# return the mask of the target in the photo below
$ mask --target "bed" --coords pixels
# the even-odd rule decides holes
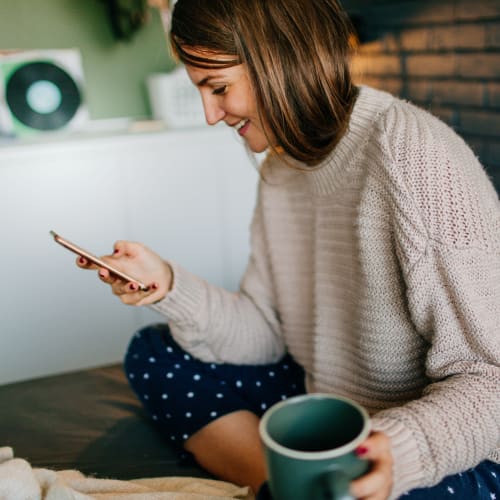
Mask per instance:
[[[30,462],[32,466],[57,470],[76,469],[87,475],[101,478],[130,479],[145,477],[176,476],[189,476],[209,478],[209,474],[200,468],[191,460],[181,460],[148,418],[126,381],[121,364],[113,365],[0,386],[0,446],[12,447],[16,456]]]

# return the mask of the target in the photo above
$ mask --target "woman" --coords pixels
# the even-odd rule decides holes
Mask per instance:
[[[373,433],[356,451],[374,464],[368,474],[352,482],[351,491],[357,498],[395,498],[409,491],[409,498],[439,498],[452,493],[458,498],[494,498],[499,489],[499,418],[500,212],[497,194],[471,151],[447,126],[420,109],[371,88],[354,86],[348,69],[350,25],[336,0],[245,0],[178,0],[173,13],[171,39],[173,47],[200,92],[208,124],[223,122],[236,129],[251,152],[269,151],[261,167],[261,180],[251,231],[251,257],[238,294],[213,287],[138,243],[118,241],[107,260],[152,286],[148,292],[138,291],[136,284],[118,281],[101,268],[98,273],[126,305],[149,305],[167,318],[169,323],[148,328],[134,336],[125,360],[128,379],[162,431],[217,476],[258,490],[266,478],[258,431],[259,416],[275,401],[306,391],[329,392],[347,396],[363,405],[371,413]]]

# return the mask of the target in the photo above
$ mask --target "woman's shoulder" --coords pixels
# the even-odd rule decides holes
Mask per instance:
[[[410,101],[376,88],[360,85],[359,92],[355,108],[355,120],[360,116],[364,117],[371,115],[372,121],[386,132],[394,137],[411,134],[420,137],[424,135],[428,141],[433,142],[437,140],[444,134],[447,138],[448,142],[453,143],[465,144],[458,134],[447,124],[429,110],[423,108]]]
[[[492,240],[499,241],[493,236],[500,226],[500,215],[498,195],[480,162],[466,142],[448,125],[428,111],[402,99],[394,98],[385,113],[380,123],[380,132],[386,153],[390,159],[385,165],[393,186],[398,186],[398,192],[405,192],[404,196],[394,195],[407,207],[410,202],[414,210],[418,212],[429,237],[437,241],[446,242],[456,247],[485,246],[490,247]]]

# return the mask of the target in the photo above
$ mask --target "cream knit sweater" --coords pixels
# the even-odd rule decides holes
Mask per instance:
[[[265,363],[278,359],[286,348],[306,370],[308,390],[334,393],[350,397],[366,407],[372,415],[374,429],[384,431],[391,439],[395,467],[392,499],[413,488],[433,485],[447,475],[464,470],[487,458],[500,460],[500,206],[497,194],[472,152],[450,128],[424,111],[377,90],[362,86],[349,123],[349,130],[321,168],[306,173],[290,167],[299,164],[290,159],[268,155],[263,165],[259,193],[251,230],[251,257],[238,294],[211,286],[174,263],[174,287],[164,300],[152,307],[167,317],[176,340],[194,355],[206,361],[242,363]]]

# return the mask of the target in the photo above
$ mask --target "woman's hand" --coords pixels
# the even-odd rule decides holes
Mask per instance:
[[[118,296],[124,304],[140,306],[153,303],[165,297],[172,287],[173,281],[173,274],[170,266],[159,256],[148,248],[139,243],[124,241],[117,241],[114,246],[114,254],[101,257],[103,261],[144,283],[149,287],[147,291],[141,291],[137,283],[124,281],[111,274],[108,270],[90,263],[83,257],[77,258],[77,266],[86,269],[98,269],[99,276],[102,281],[111,285],[113,293]]]
[[[369,500],[386,500],[391,492],[393,481],[392,471],[393,461],[391,451],[389,438],[382,432],[374,432],[355,450],[359,457],[371,461],[372,465],[370,471],[361,477],[351,482],[350,491],[353,496],[358,499]]]

